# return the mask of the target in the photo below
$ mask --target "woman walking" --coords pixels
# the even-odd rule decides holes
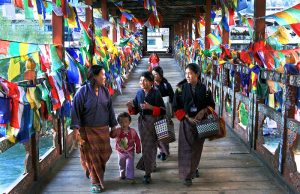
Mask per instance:
[[[96,193],[103,191],[104,187],[104,173],[106,164],[112,152],[110,141],[109,127],[114,129],[117,123],[112,105],[112,100],[108,90],[105,86],[105,69],[101,66],[95,65],[90,68],[88,75],[89,82],[78,90],[74,98],[72,106],[72,117],[71,128],[73,128],[74,132],[77,136],[80,143],[80,155],[82,166],[86,171],[86,175],[90,177],[92,186],[91,187],[91,192]]]
[[[142,145],[142,156],[137,165],[137,168],[145,171],[145,175],[143,181],[144,184],[149,184],[151,181],[151,174],[155,168],[157,148],[157,138],[154,126],[154,124],[160,117],[166,113],[163,100],[161,96],[159,91],[153,87],[154,79],[153,75],[149,72],[143,72],[140,78],[140,87],[142,88],[137,91],[135,98],[127,103],[128,109],[130,114],[140,114],[138,121],[138,127],[141,139]]]
[[[175,95],[173,103],[173,108],[176,116],[180,121],[179,136],[178,155],[179,173],[180,179],[184,180],[184,185],[189,186],[192,184],[192,178],[200,176],[197,168],[199,164],[202,152],[205,139],[199,139],[196,128],[196,123],[202,120],[207,110],[205,109],[209,106],[212,106],[214,109],[215,104],[212,97],[211,93],[206,89],[205,85],[201,83],[199,79],[200,71],[199,67],[196,63],[188,64],[185,70],[185,74],[186,80],[179,83]]]
[[[171,120],[171,118],[173,114],[171,106],[173,101],[174,96],[174,92],[172,87],[170,83],[168,81],[163,75],[163,69],[159,66],[153,68],[152,73],[154,76],[154,84],[157,89],[158,89],[162,96],[165,104],[166,109],[166,113],[168,121],[173,124],[173,123]],[[169,143],[167,143],[159,141],[158,146],[160,152],[158,156],[158,158],[162,160],[162,161],[166,160],[167,156],[170,154],[169,149]]]

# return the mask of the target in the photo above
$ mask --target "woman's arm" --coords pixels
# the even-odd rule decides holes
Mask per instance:
[[[178,120],[180,120],[184,119],[184,118],[186,114],[183,107],[182,92],[182,88],[180,87],[178,87],[175,92],[175,94],[173,100],[173,110],[175,115]]]
[[[83,88],[79,89],[75,95],[75,96],[72,102],[71,119],[71,129],[78,129],[80,128],[81,118],[84,106],[84,92],[87,91]],[[86,87],[85,85],[84,87]]]

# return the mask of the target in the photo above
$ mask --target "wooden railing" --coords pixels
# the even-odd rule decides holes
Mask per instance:
[[[48,149],[44,155],[40,156],[39,151],[40,147],[39,140],[40,130],[34,130],[35,132],[27,142],[22,143],[25,149],[24,168],[24,173],[18,177],[16,181],[3,191],[0,193],[9,193],[13,194],[26,193],[35,186],[38,186],[39,182],[45,177],[47,177],[48,173],[53,167],[61,162],[66,159],[73,150],[75,144],[73,130],[71,130],[69,126],[66,126],[66,118],[59,115],[57,110],[56,114],[52,114],[52,122],[53,142],[53,146],[49,149]],[[0,154],[4,152],[13,147],[17,143],[13,143],[7,138],[4,137],[0,139]],[[33,81],[25,81],[18,84],[23,84],[24,86],[35,85],[42,83],[43,79],[39,80],[35,80],[35,83],[30,83]],[[133,64],[126,70],[128,74],[135,68],[137,64]]]
[[[290,188],[292,192],[300,192],[300,122],[294,119],[296,99],[296,94],[297,87],[300,87],[300,75],[289,75],[287,72],[281,73],[264,69],[260,70],[260,79],[266,81],[273,81],[281,83],[283,87],[283,99],[281,111],[277,111],[264,104],[264,99],[258,98],[256,94],[251,92],[247,93],[241,90],[241,79],[240,75],[249,76],[250,70],[248,66],[241,64],[234,64],[226,63],[222,65],[218,64],[218,61],[212,61],[212,70],[206,74],[201,73],[201,79],[211,91],[216,102],[216,112],[225,119],[227,127],[233,131],[249,149],[249,151],[258,156],[273,172],[284,183]],[[275,137],[265,135],[263,128],[266,117],[273,120],[277,123],[277,146],[274,151],[268,148],[268,138],[275,142]],[[240,122],[239,111],[241,104],[247,110],[248,116],[248,122],[245,126]],[[178,64],[182,64],[184,60],[178,53],[174,56]],[[226,110],[226,102],[231,107],[231,111]]]

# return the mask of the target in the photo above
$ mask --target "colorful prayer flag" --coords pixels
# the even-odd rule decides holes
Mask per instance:
[[[288,25],[300,23],[300,3],[296,5],[283,11],[275,13],[275,14],[270,15],[266,16],[267,18],[270,17],[275,19],[278,24],[282,26],[284,25]]]

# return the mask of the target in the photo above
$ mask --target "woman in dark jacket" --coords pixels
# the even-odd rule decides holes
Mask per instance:
[[[152,73],[154,76],[154,84],[156,88],[160,91],[162,97],[163,97],[166,108],[166,113],[169,120],[170,120],[173,114],[172,111],[171,105],[173,101],[174,96],[174,92],[172,87],[165,77],[164,79],[163,73],[163,69],[159,66],[153,68]],[[170,154],[169,149],[169,143],[167,143],[159,141],[158,145],[160,152],[159,156],[157,157],[164,161],[169,154]]]
[[[205,85],[201,83],[199,79],[200,71],[199,67],[196,63],[192,63],[188,64],[185,70],[185,75],[186,79],[178,84],[178,88],[176,89],[173,104],[173,108],[175,115],[180,121],[179,136],[178,155],[179,173],[180,179],[183,179],[186,186],[190,186],[192,183],[192,178],[200,176],[197,169],[201,156],[205,139],[199,139],[197,133],[196,127],[196,123],[202,120],[207,110],[205,109],[209,106],[212,106],[214,108],[215,105],[210,91],[207,90]]]
[[[138,121],[138,127],[141,139],[142,147],[142,156],[137,165],[137,168],[145,171],[145,175],[143,181],[144,184],[149,184],[151,181],[151,174],[155,169],[157,149],[157,142],[158,142],[154,126],[154,123],[159,120],[160,116],[165,115],[166,112],[163,100],[160,93],[157,89],[153,87],[154,79],[153,75],[149,72],[143,72],[140,78],[140,87],[142,88],[137,91],[135,98],[127,103],[129,114],[140,114]]]

